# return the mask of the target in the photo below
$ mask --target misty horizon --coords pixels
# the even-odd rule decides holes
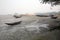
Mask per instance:
[[[0,15],[12,14],[17,13],[21,14],[30,13],[42,13],[51,12],[55,12],[60,11],[60,6],[58,5],[53,7],[49,4],[43,4],[41,3],[37,0],[0,0],[0,6],[1,4],[0,9]]]

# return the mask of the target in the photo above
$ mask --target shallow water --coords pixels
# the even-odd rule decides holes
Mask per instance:
[[[0,40],[33,40],[36,36],[36,39],[39,35],[47,33],[49,29],[48,26],[49,25],[48,22],[50,21],[49,17],[45,18],[41,18],[34,16],[33,17],[29,16],[24,16],[21,18],[16,19],[11,16],[3,16],[5,17],[1,16],[0,19]],[[21,19],[22,23],[17,25],[11,26],[4,24],[7,22],[13,22],[20,21]],[[53,38],[52,40],[54,40],[55,37],[53,35],[52,39]],[[49,34],[51,35],[55,34],[53,33],[54,34]],[[51,36],[50,35],[50,37],[51,37]]]

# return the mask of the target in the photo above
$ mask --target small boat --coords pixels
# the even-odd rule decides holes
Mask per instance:
[[[21,18],[22,16],[23,15],[18,16],[16,15],[12,16],[16,18]]]
[[[19,21],[17,22],[9,23],[5,23],[5,24],[13,26],[13,25],[17,25],[21,23],[23,21]]]
[[[52,15],[50,15],[51,19],[57,19],[59,17]]]
[[[57,19],[57,17],[50,17],[53,19]]]

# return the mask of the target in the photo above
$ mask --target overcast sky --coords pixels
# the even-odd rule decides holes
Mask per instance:
[[[37,12],[43,13],[48,12],[59,11],[60,10],[60,6],[56,6],[52,7],[52,10],[51,7],[49,4],[44,5],[46,4],[42,4],[38,1],[40,0],[0,0],[0,14],[8,14],[21,13],[19,14],[24,13],[36,13],[34,12],[38,13]]]

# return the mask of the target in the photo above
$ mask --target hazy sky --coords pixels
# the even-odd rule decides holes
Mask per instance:
[[[38,12],[42,13],[55,11],[59,11],[60,10],[60,6],[56,6],[52,7],[52,9],[51,11],[51,6],[48,4],[44,5],[46,4],[42,4],[38,1],[40,0],[0,0],[0,14],[7,14],[20,13],[33,13]]]

